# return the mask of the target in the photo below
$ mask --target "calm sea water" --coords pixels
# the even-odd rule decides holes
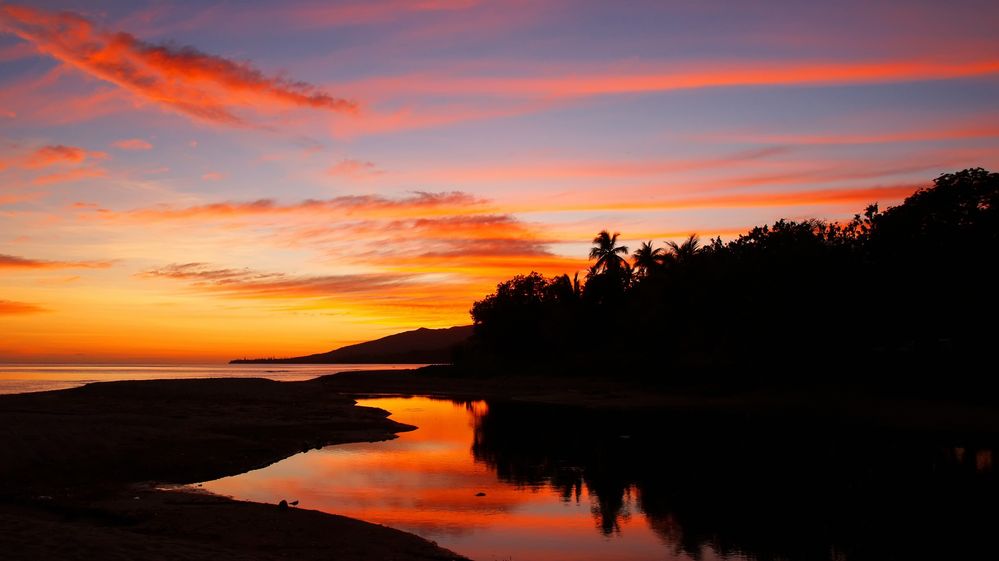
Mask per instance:
[[[604,413],[507,402],[456,402],[419,398],[362,399],[361,404],[390,410],[393,419],[420,427],[387,442],[339,445],[296,455],[262,469],[202,484],[209,491],[242,499],[272,503],[299,500],[299,506],[359,518],[412,532],[479,561],[637,560],[770,560],[831,561],[994,558],[999,544],[996,476],[992,468],[992,448],[958,441],[858,430],[780,425],[657,414]]]
[[[241,364],[145,365],[106,365],[96,364],[78,365],[0,364],[0,394],[44,391],[76,387],[90,382],[128,380],[142,380],[172,378],[260,377],[281,381],[298,381],[343,371],[409,369],[424,365],[376,364],[348,364],[326,365]]]

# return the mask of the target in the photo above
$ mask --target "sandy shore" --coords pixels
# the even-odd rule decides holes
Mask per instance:
[[[0,397],[0,555],[4,559],[354,559],[460,559],[455,554],[413,535],[369,523],[301,509],[241,502],[192,492],[159,490],[154,484],[196,482],[238,473],[269,464],[300,451],[337,443],[385,440],[410,427],[389,420],[385,411],[359,406],[333,389],[306,382],[284,383],[258,379],[216,379],[100,383],[69,390]]]

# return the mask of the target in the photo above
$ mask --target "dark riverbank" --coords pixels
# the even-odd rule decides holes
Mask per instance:
[[[512,374],[482,377],[466,376],[447,366],[434,366],[413,370],[347,372],[318,378],[308,383],[345,395],[359,397],[383,395],[420,395],[462,400],[497,399],[608,410],[636,410],[737,419],[744,418],[782,420],[789,422],[858,426],[999,438],[999,408],[969,400],[846,385],[812,385],[769,387],[725,387],[709,385],[678,388],[651,385],[646,381],[625,377],[613,379],[590,377],[548,377]]]
[[[389,420],[385,411],[355,406],[352,400],[311,382],[284,383],[258,379],[218,379],[99,383],[64,391],[0,396],[0,444],[4,458],[0,468],[0,549],[5,559],[72,558],[214,559],[277,558],[321,559],[336,551],[340,559],[455,559],[454,554],[410,534],[354,520],[308,511],[233,501],[186,492],[155,490],[153,483],[191,483],[243,472],[308,449],[338,443],[385,440],[410,427]]]

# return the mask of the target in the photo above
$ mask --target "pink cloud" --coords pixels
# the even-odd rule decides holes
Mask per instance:
[[[61,145],[50,145],[41,147],[37,149],[26,157],[23,163],[24,167],[31,168],[41,168],[59,164],[78,164],[83,162],[87,157],[87,152],[83,149],[78,147]]]
[[[327,174],[333,176],[339,176],[358,177],[374,175],[383,173],[373,162],[351,159],[344,159],[330,167],[327,171]]]
[[[28,7],[7,5],[0,7],[0,24],[23,39],[34,44],[39,51],[85,73],[114,84],[147,102],[158,104],[199,120],[232,125],[247,124],[240,110],[310,108],[349,113],[357,109],[356,103],[326,93],[309,84],[277,76],[268,76],[251,65],[204,53],[193,48],[149,44],[127,33],[98,30],[89,20],[68,12],[57,13]]]
[[[32,180],[32,184],[37,185],[45,185],[65,183],[90,179],[102,178],[108,175],[107,170],[97,167],[83,167],[61,172],[53,173],[37,177]]]
[[[294,214],[307,214],[325,216],[339,214],[345,216],[390,216],[395,217],[458,214],[472,210],[480,212],[487,208],[483,200],[461,192],[416,192],[409,196],[400,198],[390,198],[379,195],[348,195],[327,199],[312,199],[290,204],[281,204],[272,199],[261,199],[253,201],[215,203],[177,208],[166,206],[147,208],[107,214],[107,219],[131,219],[145,221],[185,220],[235,218],[250,216]]]
[[[111,144],[115,147],[122,150],[131,151],[138,151],[151,150],[154,146],[146,140],[135,138],[130,139],[124,139],[116,141]]]

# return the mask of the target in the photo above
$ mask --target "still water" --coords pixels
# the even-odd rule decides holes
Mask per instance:
[[[341,514],[410,531],[479,561],[733,559],[787,560],[960,559],[997,558],[997,489],[990,448],[944,439],[911,438],[872,432],[764,425],[743,420],[598,413],[503,402],[456,402],[419,398],[363,399],[360,404],[390,410],[393,419],[420,427],[388,442],[339,445],[296,455],[262,469],[203,484],[211,492],[259,502],[300,501],[299,507]]]
[[[333,365],[297,364],[216,364],[150,365],[59,364],[55,365],[35,364],[0,364],[0,394],[20,393],[64,389],[80,386],[92,382],[163,379],[233,377],[256,377],[282,381],[298,381],[338,372],[364,370],[388,370],[417,368],[424,365],[390,364],[337,364]]]

